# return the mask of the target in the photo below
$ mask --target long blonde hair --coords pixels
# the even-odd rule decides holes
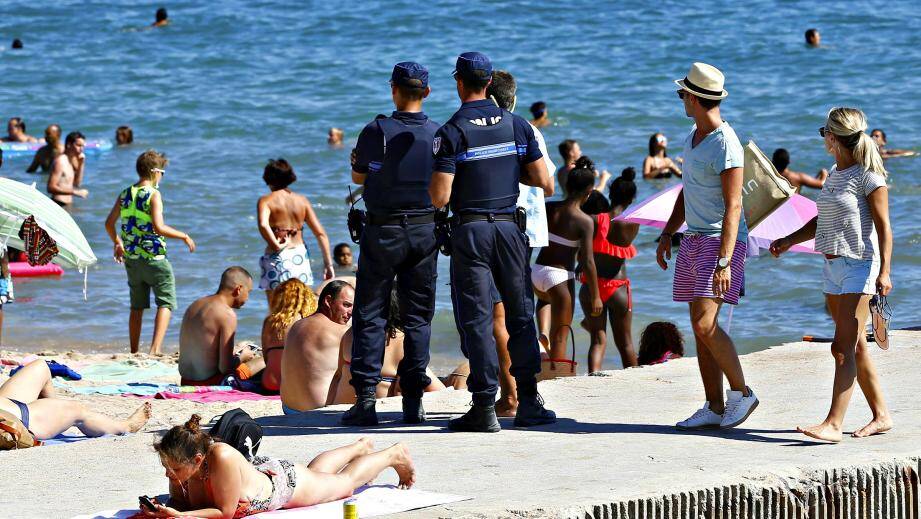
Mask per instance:
[[[283,340],[288,329],[296,320],[309,316],[316,312],[318,305],[317,297],[311,288],[295,277],[278,285],[273,293],[270,308],[270,313],[266,320],[267,325],[276,339]]]
[[[827,129],[836,136],[838,142],[851,152],[858,163],[863,167],[864,171],[872,171],[886,177],[887,173],[877,146],[871,137],[866,132],[868,126],[865,114],[857,108],[841,107],[834,107],[828,113],[826,123]]]

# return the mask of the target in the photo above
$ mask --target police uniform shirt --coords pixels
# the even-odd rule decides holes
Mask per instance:
[[[491,118],[500,116],[513,118],[514,136],[519,164],[522,166],[543,158],[532,128],[528,121],[516,115],[498,108],[492,100],[487,99],[463,103],[460,108],[449,121],[466,120],[481,126],[490,124]],[[462,132],[454,124],[445,124],[437,132],[433,146],[435,153],[435,171],[452,174],[456,172],[457,157],[467,151],[467,145],[464,141]],[[505,210],[495,212],[513,212],[516,206],[512,205]]]
[[[383,131],[376,119],[366,125],[360,133],[356,147],[356,157],[352,168],[355,172],[368,175],[365,182],[365,192],[364,197],[369,210],[374,212],[375,208],[369,199],[374,199],[375,192],[369,195],[368,178],[379,172],[383,164],[385,149],[385,139]],[[390,117],[409,126],[423,126],[427,124],[432,125],[432,132],[439,125],[431,120],[422,112],[408,112],[394,111]],[[386,143],[387,151],[401,157],[403,161],[411,161],[422,162],[419,157],[414,157],[406,153],[406,141],[397,140]],[[400,214],[424,214],[432,211],[433,207],[430,202],[428,206],[400,208]],[[425,167],[421,164],[418,165],[402,163],[400,167]]]

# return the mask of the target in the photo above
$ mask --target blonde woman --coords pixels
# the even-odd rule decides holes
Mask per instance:
[[[264,321],[261,336],[262,349],[266,367],[262,377],[262,384],[265,389],[276,391],[280,390],[282,352],[285,342],[285,338],[290,327],[299,320],[313,314],[318,306],[317,297],[311,288],[295,277],[279,284],[273,293],[268,317]]]
[[[874,295],[887,296],[892,288],[890,273],[892,243],[885,169],[877,146],[868,134],[866,116],[859,109],[838,107],[829,111],[825,125],[818,130],[823,137],[826,149],[835,159],[835,165],[829,174],[817,201],[818,215],[797,231],[772,243],[771,252],[777,258],[793,245],[815,237],[815,250],[825,254],[824,277],[824,293],[836,327],[831,349],[835,362],[835,374],[831,407],[824,421],[816,425],[797,428],[800,432],[817,439],[835,442],[842,440],[842,424],[853,390],[856,379],[871,409],[873,417],[869,423],[853,433],[852,437],[864,437],[888,431],[892,426],[892,420],[883,398],[878,376],[863,333],[869,313],[869,299]]]

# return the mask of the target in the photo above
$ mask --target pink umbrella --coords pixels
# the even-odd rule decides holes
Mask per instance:
[[[797,230],[817,215],[817,208],[813,201],[798,194],[795,194],[767,217],[754,229],[749,231],[749,248],[769,249],[770,243]],[[617,216],[615,220],[651,226],[662,229],[666,224],[683,185],[677,184],[667,189],[655,194]],[[814,249],[814,239],[792,246],[790,251],[810,253],[817,253]],[[684,231],[687,224],[683,224],[679,230]]]

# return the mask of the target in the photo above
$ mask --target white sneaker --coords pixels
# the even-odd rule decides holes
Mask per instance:
[[[720,424],[720,428],[730,428],[738,426],[746,420],[759,404],[759,401],[752,390],[746,386],[749,392],[749,396],[743,396],[743,392],[737,391],[727,390],[725,410]]]
[[[676,424],[676,428],[683,430],[689,430],[709,428],[718,428],[722,422],[723,416],[715,413],[709,407],[709,402],[705,402],[704,406],[687,419]]]

